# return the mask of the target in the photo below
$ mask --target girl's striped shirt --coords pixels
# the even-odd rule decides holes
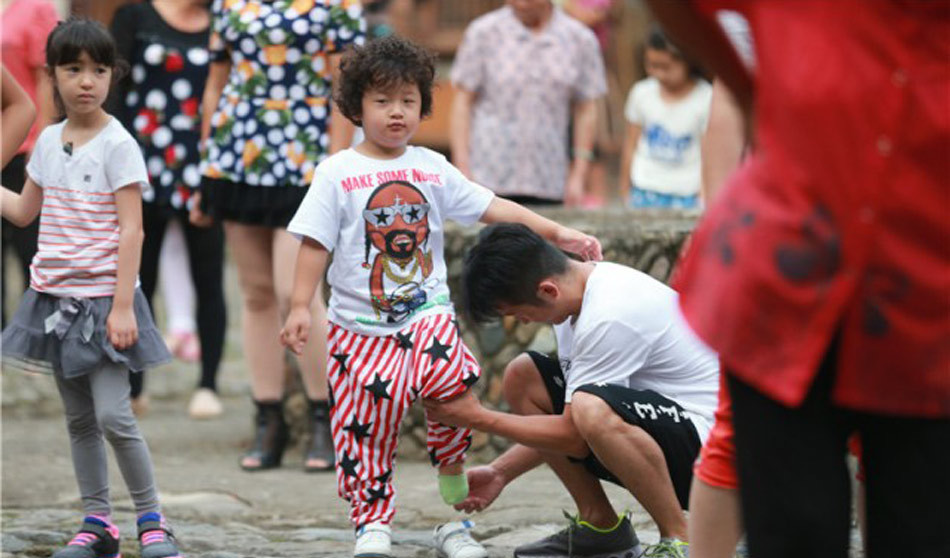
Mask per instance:
[[[57,296],[82,297],[113,296],[116,282],[119,234],[120,230],[114,192],[124,186],[148,187],[148,176],[140,148],[132,137],[114,117],[93,139],[75,149],[64,146],[62,139],[64,122],[47,127],[39,137],[27,167],[27,174],[43,191],[37,252],[31,264],[30,287],[37,291]]]

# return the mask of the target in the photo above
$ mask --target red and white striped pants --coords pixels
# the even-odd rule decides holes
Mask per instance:
[[[481,374],[480,367],[462,340],[454,316],[447,313],[421,318],[394,335],[378,337],[357,334],[331,322],[329,336],[328,376],[331,400],[330,416],[337,462],[336,468],[339,494],[351,504],[350,520],[356,528],[371,522],[390,523],[395,512],[392,476],[400,422],[416,398],[450,399],[470,388]],[[471,429],[450,427],[427,420],[427,446],[433,466],[444,466],[464,461],[466,451],[471,443]]]

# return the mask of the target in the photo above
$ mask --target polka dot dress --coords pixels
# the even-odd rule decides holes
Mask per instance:
[[[123,107],[121,116],[126,127],[136,138],[142,147],[152,187],[142,192],[144,201],[179,210],[187,210],[194,191],[200,186],[201,178],[198,148],[200,127],[199,109],[208,70],[208,31],[187,33],[171,28],[148,3],[124,7],[118,14],[114,27],[123,57],[127,59],[131,67],[130,75],[121,91]]]
[[[257,0],[216,0],[212,6],[213,18],[212,58],[231,61],[231,72],[212,120],[212,133],[202,167],[204,177],[220,187],[223,181],[233,183],[237,189],[299,187],[298,203],[311,181],[315,167],[325,156],[329,146],[328,128],[331,88],[328,55],[343,50],[346,45],[363,40],[364,26],[358,1],[348,0],[276,0],[272,2]],[[258,203],[264,197],[254,194],[245,198]],[[234,195],[227,195],[229,205],[235,205]]]

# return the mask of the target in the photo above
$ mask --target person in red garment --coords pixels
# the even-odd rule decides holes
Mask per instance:
[[[750,119],[755,149],[712,204],[697,230],[677,283],[684,313],[699,335],[717,351],[726,367],[733,404],[742,506],[751,556],[847,556],[851,492],[845,462],[846,440],[853,431],[861,434],[867,486],[867,556],[950,556],[950,537],[942,508],[950,487],[950,320],[950,221],[947,217],[950,162],[950,4],[892,0],[775,2],[715,0],[650,2],[655,14],[685,50],[701,59],[727,84]],[[745,70],[712,14],[723,8],[738,11],[749,21],[758,59],[755,75]]]

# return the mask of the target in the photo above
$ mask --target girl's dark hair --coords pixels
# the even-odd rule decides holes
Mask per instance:
[[[344,54],[341,64],[341,79],[334,98],[343,115],[357,125],[361,125],[362,113],[362,99],[367,90],[387,90],[402,84],[417,84],[421,95],[421,116],[426,117],[432,113],[432,89],[435,76],[435,57],[424,48],[405,39],[395,36],[388,36],[373,40],[362,46],[352,48]]]
[[[59,22],[48,35],[46,45],[46,63],[49,73],[54,72],[55,67],[76,62],[84,51],[95,62],[112,68],[112,85],[116,83],[128,72],[128,64],[119,57],[116,45],[112,36],[100,22],[85,18],[72,17],[67,20]],[[58,92],[54,86],[54,99],[60,114],[64,114],[64,108]]]
[[[691,77],[696,78],[705,77],[705,73],[700,65],[686,56],[681,50],[666,34],[658,24],[652,24],[649,29],[648,35],[643,50],[649,49],[669,52],[673,56],[681,60],[687,65],[688,71]],[[641,55],[641,61],[645,57]]]

